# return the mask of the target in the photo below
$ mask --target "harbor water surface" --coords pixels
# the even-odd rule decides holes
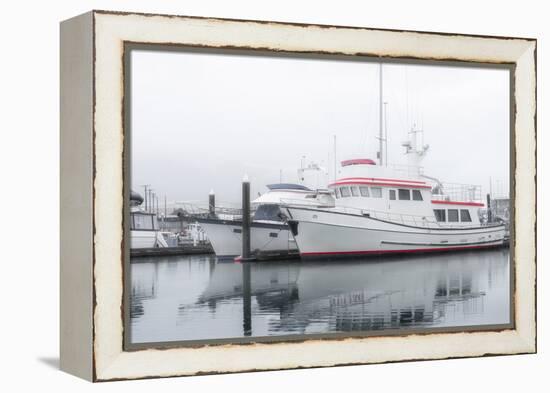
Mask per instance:
[[[136,258],[131,262],[130,315],[130,339],[132,343],[138,343],[220,339],[341,332],[364,332],[426,328],[508,324],[510,320],[510,270],[508,249],[405,257],[371,257],[360,260],[247,262],[219,261],[212,255]]]

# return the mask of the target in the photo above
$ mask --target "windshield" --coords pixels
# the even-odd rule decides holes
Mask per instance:
[[[282,218],[280,216],[280,209],[278,205],[274,204],[261,204],[256,210],[254,216],[254,220],[282,221]]]

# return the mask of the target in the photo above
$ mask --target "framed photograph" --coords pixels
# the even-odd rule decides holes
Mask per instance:
[[[86,379],[98,381],[513,354],[536,353],[536,39],[497,37],[259,21],[94,11],[61,23],[61,369]]]

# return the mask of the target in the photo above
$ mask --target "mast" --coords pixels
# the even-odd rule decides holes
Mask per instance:
[[[336,181],[337,175],[337,165],[336,148],[336,135],[334,135],[334,181]]]
[[[385,149],[384,154],[385,162],[385,166],[388,166],[388,156],[389,158],[388,151],[388,135],[387,108],[387,102],[384,102],[384,145]]]
[[[379,139],[379,164],[380,166],[384,165],[384,150],[383,152],[384,144],[384,140],[383,117],[383,72],[382,63],[380,63],[379,72]]]
[[[420,172],[420,164],[425,155],[429,148],[429,144],[425,144],[421,143],[419,146],[419,135],[420,137],[420,142],[424,141],[423,136],[423,130],[417,127],[415,123],[408,134],[408,140],[402,143],[402,146],[406,149],[405,153],[407,157],[407,164],[410,170],[414,168],[414,171],[421,174]]]

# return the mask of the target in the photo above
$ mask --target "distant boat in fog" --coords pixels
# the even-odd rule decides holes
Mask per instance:
[[[130,191],[130,238],[131,240],[130,249],[144,249],[151,248],[168,247],[167,243],[160,231],[158,223],[157,214],[145,211],[141,206],[144,200],[140,194],[134,191]]]

